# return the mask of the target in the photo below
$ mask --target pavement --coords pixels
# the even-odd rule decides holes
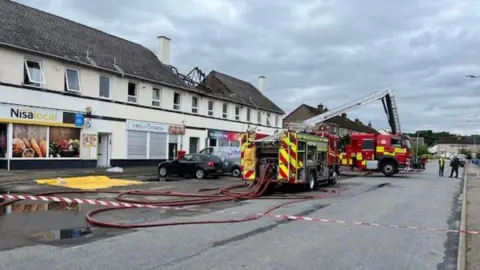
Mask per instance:
[[[437,232],[414,229],[420,227],[458,230],[461,207],[459,198],[463,187],[461,179],[438,177],[438,166],[434,163],[429,163],[424,173],[403,173],[389,179],[379,175],[343,179],[336,186],[343,191],[339,197],[306,201],[278,209],[273,213],[295,216],[307,216],[306,220],[289,220],[263,217],[255,221],[238,223],[172,226],[133,230],[101,229],[93,227],[87,236],[63,240],[45,240],[37,235],[44,230],[89,225],[76,223],[83,219],[84,211],[50,211],[30,213],[14,213],[0,216],[0,246],[3,250],[0,254],[0,269],[243,269],[456,269],[459,234],[454,232]],[[194,221],[244,217],[247,213],[251,214],[260,212],[283,201],[266,199],[230,203],[223,205],[210,205],[211,212],[165,212],[165,210],[139,209],[124,210],[99,216],[103,221],[121,220],[133,222],[159,220],[177,221],[186,219]],[[210,183],[185,181],[147,184],[152,188],[179,190],[191,190]],[[226,179],[213,180],[218,186],[235,181]],[[414,226],[409,229],[396,226],[378,226],[376,224]],[[331,222],[309,221],[309,218],[327,219]],[[103,198],[108,198],[107,194],[91,195]]]
[[[102,175],[118,178],[129,178],[133,180],[141,180],[158,179],[158,174],[157,167],[145,166],[147,167],[130,167],[122,168],[124,172],[108,172],[106,168],[68,169],[46,170],[14,170],[12,171],[0,170],[0,185],[4,185],[10,183],[15,184],[21,182],[27,182],[36,179],[79,176]]]
[[[471,230],[479,227],[480,223],[480,169],[478,165],[471,165],[467,167],[467,175],[468,179],[467,190],[467,216],[466,229]],[[479,253],[480,249],[480,237],[475,237],[472,235],[466,235],[466,269],[471,270],[480,269],[480,257]]]

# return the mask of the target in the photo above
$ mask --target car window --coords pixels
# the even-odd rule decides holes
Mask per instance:
[[[187,161],[191,161],[193,159],[193,155],[189,154],[188,154],[184,156],[183,160]]]
[[[199,155],[192,155],[192,160],[195,161],[203,161],[203,157],[202,159],[203,156]]]

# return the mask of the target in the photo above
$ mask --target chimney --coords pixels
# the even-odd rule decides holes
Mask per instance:
[[[369,126],[371,129],[372,125],[370,121],[368,124],[368,128]]]
[[[322,104],[318,104],[320,105],[317,105],[317,110],[320,112],[318,113],[323,113],[324,111],[324,106]]]
[[[343,119],[346,119],[347,118],[347,114],[346,113],[342,113],[341,115]]]
[[[258,79],[258,87],[259,91],[263,94],[265,90],[265,76],[259,76]]]
[[[170,45],[171,39],[165,36],[159,36],[158,38],[157,36],[159,47],[159,49],[157,57],[162,63],[166,65],[170,65]]]

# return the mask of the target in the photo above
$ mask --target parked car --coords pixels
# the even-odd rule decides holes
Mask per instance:
[[[463,167],[465,166],[467,159],[465,155],[461,154],[457,155],[458,158],[460,163],[460,166]]]
[[[217,156],[221,158],[223,165],[224,172],[231,173],[235,177],[240,177],[241,172],[240,170],[240,166],[241,152],[240,147],[208,147],[201,150],[200,153]]]
[[[165,177],[175,175],[182,177],[194,176],[199,179],[202,179],[206,177],[212,177],[217,178],[218,176],[223,174],[223,167],[222,160],[218,156],[202,154],[186,154],[185,156],[174,160],[170,161],[163,162],[158,165],[158,172],[160,177]]]

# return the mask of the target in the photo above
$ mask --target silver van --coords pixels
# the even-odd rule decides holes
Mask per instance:
[[[241,152],[240,147],[208,147],[202,150],[198,153],[214,155],[220,157],[223,162],[224,166],[224,172],[231,173],[235,177],[240,177],[240,162]]]

